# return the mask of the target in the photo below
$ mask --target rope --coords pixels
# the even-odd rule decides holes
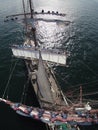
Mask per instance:
[[[98,100],[85,99],[83,99],[84,102],[88,102],[92,105],[91,106],[97,105],[98,107]]]
[[[10,71],[10,74],[12,69],[13,65],[12,67],[13,62],[13,58],[11,61],[11,65],[9,73]],[[7,93],[7,100],[8,98],[9,88],[8,86]]]
[[[61,76],[56,73],[55,73],[59,78],[60,76],[60,79],[66,83],[66,81],[68,85],[69,84],[70,85],[70,89],[73,88],[78,87],[82,85],[83,88],[84,85],[88,85],[93,83],[97,83],[98,81],[98,80],[93,81],[85,83],[81,83],[73,86],[74,85],[72,85],[66,80],[65,82],[65,80],[61,78]]]
[[[78,84],[71,87],[70,89],[76,87],[81,86],[81,84],[83,88],[84,85],[88,85],[93,83],[97,83],[98,81],[98,80],[95,80],[95,81],[84,83]]]
[[[26,96],[25,92],[26,92],[28,88],[26,89],[27,84],[28,86],[29,80],[29,76],[28,79],[24,86],[23,91],[21,98],[21,103],[24,103],[25,103],[26,97],[24,96]],[[24,102],[23,102],[23,101],[24,101]]]
[[[98,94],[98,92],[93,92],[89,93],[83,94],[83,96],[87,96],[94,95]]]
[[[67,98],[62,91],[61,87],[59,85],[58,80],[57,82],[56,78],[54,74],[55,72],[52,68],[51,66],[51,70],[54,71],[52,73],[54,77],[60,91],[64,101],[67,106],[68,106],[68,102],[66,101],[68,101],[72,104],[73,104],[70,99]],[[49,68],[49,63],[48,66]]]
[[[72,85],[66,80],[66,83],[64,79],[61,80],[65,82],[65,83],[69,84],[71,88],[77,87],[81,85],[85,85],[98,82],[98,80],[97,80],[90,82],[78,84],[74,86]],[[89,70],[96,76],[98,75],[86,64],[81,60],[79,61],[89,69],[87,70]],[[55,74],[61,78],[60,75],[58,75],[57,73]]]
[[[17,60],[12,70],[7,83],[5,89],[4,93],[3,94],[2,98],[4,98],[7,90],[8,90],[8,86],[12,77],[14,70],[18,61],[19,60]],[[8,96],[7,94],[7,98],[8,100]],[[11,68],[12,68],[12,67],[11,66]],[[11,70],[11,69],[10,68],[10,70]]]
[[[98,74],[97,74],[86,64],[82,61],[80,59],[80,62],[86,66],[95,76],[98,76]]]
[[[55,75],[57,75],[60,79],[66,83],[67,81],[67,85],[68,84],[72,87],[74,86],[71,84],[66,80],[66,81],[62,78],[61,77],[61,76],[54,71]]]
[[[23,103],[25,93],[26,85],[24,85],[23,92],[21,98],[21,103]]]

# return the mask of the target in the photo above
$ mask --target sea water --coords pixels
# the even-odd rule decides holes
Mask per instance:
[[[36,0],[33,4],[36,11],[41,11],[43,8],[45,12],[52,11],[61,13],[65,13],[67,16],[63,17],[51,15],[45,16],[41,15],[36,18],[42,18],[46,20],[40,20],[35,23],[36,29],[37,35],[36,33],[38,43],[47,48],[58,48],[64,50],[68,55],[67,66],[61,67],[58,66],[54,68],[58,80],[64,92],[65,92],[69,89],[73,90],[74,89],[78,89],[80,85],[82,85],[84,93],[92,92],[98,92],[98,78],[97,80],[98,72],[98,0],[91,0],[93,1],[85,0],[52,0],[48,1],[44,0]],[[10,21],[5,23],[4,20],[7,15],[23,12],[22,5],[22,1],[20,0],[15,1],[11,0],[0,0],[0,97],[2,97],[10,75],[11,74],[11,70],[14,66],[17,61],[17,65],[16,66],[9,84],[9,99],[15,102],[20,102],[24,84],[26,83],[27,75],[26,77],[27,72],[24,63],[21,59],[17,60],[16,58],[12,56],[11,45],[16,44],[22,44],[25,38],[24,35],[23,23],[22,23],[21,19],[14,21]],[[6,105],[0,102],[0,129],[3,130],[13,129],[24,130],[37,130],[44,129],[44,125],[31,119],[25,118],[19,116]],[[89,129],[97,130],[98,126],[90,126]],[[64,20],[70,21],[70,24],[68,25],[65,24]],[[98,97],[96,93],[92,98],[97,99]],[[91,96],[86,97],[91,99]],[[80,129],[87,129],[87,127],[83,127],[85,128]],[[28,5],[28,1],[26,4]]]

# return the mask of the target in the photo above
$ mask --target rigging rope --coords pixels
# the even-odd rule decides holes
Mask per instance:
[[[62,81],[66,82],[67,82],[67,85],[68,83],[71,87],[75,87],[74,86],[70,84],[67,80],[65,81],[64,78],[63,80],[59,74],[55,73],[55,70],[54,72]]]
[[[87,96],[94,95],[98,94],[98,90],[97,92],[94,92],[83,94],[83,96]]]
[[[92,81],[93,82],[82,83],[74,86],[72,85],[66,80],[67,84],[69,84],[71,88],[77,87],[83,85],[85,85],[98,82],[98,80]],[[87,70],[89,70],[96,76],[98,76],[98,74],[97,74],[86,64],[81,60],[79,61],[89,69]],[[65,82],[65,80],[63,79],[61,80]],[[57,75],[60,77],[60,75],[56,74]]]
[[[81,83],[73,86],[74,85],[72,85],[66,80],[65,82],[65,80],[61,78],[61,76],[56,73],[55,73],[60,79],[66,83],[66,81],[68,85],[69,84],[70,85],[70,89],[73,88],[78,87],[82,85],[83,88],[84,85],[88,85],[93,83],[97,83],[98,81],[98,80],[93,81],[85,83]]]
[[[10,76],[9,74],[9,78],[4,91],[2,98],[4,98],[9,86],[8,86],[12,77],[14,70],[18,61],[17,59],[16,62],[13,68],[12,67],[12,63],[11,66],[12,70]],[[7,94],[7,98],[8,100],[8,96]],[[11,70],[11,69],[10,68],[10,70]]]
[[[23,91],[21,98],[21,103],[24,103],[25,103],[26,97],[26,93],[24,92],[26,92],[28,88],[27,84],[28,86],[29,80],[29,76],[27,80],[27,81],[24,86]],[[26,87],[27,87],[27,88],[26,89]],[[24,101],[24,102],[23,102],[23,101]]]
[[[13,66],[13,64],[12,66],[13,62],[13,58],[11,61],[11,65],[9,73],[10,71],[10,74]],[[8,86],[7,93],[7,100],[8,98],[9,88]]]
[[[64,101],[67,106],[68,106],[68,103],[69,101],[72,105],[73,104],[70,99],[67,98],[64,94],[60,86],[59,85],[58,81],[57,81],[55,76],[55,72],[51,66],[51,70],[53,71],[51,71],[54,77],[60,91]],[[49,64],[47,64],[49,68],[51,65],[51,63],[49,67]],[[67,102],[67,101],[68,101],[68,102]]]
[[[61,80],[66,83],[66,81],[68,85],[69,83],[70,87],[69,89],[76,87],[78,87],[82,85],[82,86],[94,83],[98,82],[98,80],[93,81],[85,83],[81,83],[73,86],[74,85],[71,85],[68,81],[61,78],[61,76],[56,73],[55,74],[59,77],[60,77]]]
[[[24,103],[25,101],[24,100],[25,93],[26,85],[25,83],[23,90],[22,96],[21,97],[21,101],[19,102]],[[24,101],[24,102],[23,102],[23,101]]]
[[[86,82],[88,83],[83,83],[75,85],[72,87],[71,88],[77,87],[83,85],[81,86],[88,85],[93,83],[97,83],[98,81],[98,80],[94,80],[96,81]]]
[[[86,66],[95,76],[98,76],[98,74],[97,74],[86,64],[81,60],[79,61]]]

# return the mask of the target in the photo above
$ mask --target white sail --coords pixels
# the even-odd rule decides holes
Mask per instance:
[[[12,51],[14,56],[17,57],[18,57],[26,59],[30,58],[31,59],[39,59],[39,50],[29,47],[27,47],[21,46],[23,47],[18,46],[14,46],[13,48],[12,46]],[[60,64],[65,65],[66,63],[66,55],[64,54],[59,53],[61,52],[57,53],[59,52],[54,52],[54,50],[52,50],[42,49],[41,51],[42,59],[48,61]]]

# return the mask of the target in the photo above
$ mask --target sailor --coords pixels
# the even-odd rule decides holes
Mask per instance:
[[[54,14],[54,11],[52,11],[52,14]]]
[[[42,10],[42,13],[44,13],[44,10]]]
[[[37,10],[36,12],[35,10],[35,14],[38,14]]]
[[[11,18],[12,21],[14,21],[14,18]]]
[[[61,114],[62,118],[66,119],[67,117],[67,113],[66,115],[63,111]]]
[[[28,110],[29,114],[33,109],[34,108],[30,107],[26,109]]]
[[[58,14],[58,11],[55,13]]]
[[[31,9],[31,12],[34,13],[34,9]]]
[[[19,19],[17,18],[19,17],[15,17],[15,20]]]
[[[82,116],[83,112],[81,111],[76,111],[76,115],[77,113],[79,117],[82,117],[83,115]]]
[[[56,116],[56,114],[52,112],[51,115],[52,118],[55,118]]]
[[[50,14],[50,11],[46,12],[49,14]]]
[[[38,112],[38,116],[40,119],[43,115],[44,111],[43,109],[39,109]]]
[[[87,112],[86,114],[86,118],[89,118],[90,116],[91,115]]]

